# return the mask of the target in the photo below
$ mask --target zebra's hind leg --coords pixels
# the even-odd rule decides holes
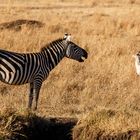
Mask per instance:
[[[33,83],[30,83],[30,89],[29,98],[28,105],[28,109],[31,109],[32,105],[33,97]]]

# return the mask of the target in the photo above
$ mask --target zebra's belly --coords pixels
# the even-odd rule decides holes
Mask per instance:
[[[5,83],[13,85],[19,85],[23,84],[28,83],[28,79],[23,79],[24,77],[23,78],[24,74],[22,74],[18,71],[20,70],[16,70],[15,72],[9,71],[5,71],[7,72],[0,71],[0,80]]]

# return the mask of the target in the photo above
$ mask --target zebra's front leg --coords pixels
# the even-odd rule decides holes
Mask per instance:
[[[42,85],[42,81],[39,80],[39,81],[34,82],[34,88],[33,92],[34,96],[34,103],[33,110],[37,110],[38,101],[39,97],[40,90]]]
[[[31,109],[32,105],[33,97],[33,83],[30,83],[30,89],[29,98],[28,105],[28,109]]]

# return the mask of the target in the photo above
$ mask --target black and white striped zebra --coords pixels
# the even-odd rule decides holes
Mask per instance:
[[[27,83],[30,83],[30,90],[29,97],[28,108],[32,108],[32,104],[33,98],[35,98],[34,107],[34,109],[37,109],[37,106],[40,89],[43,81],[48,77],[49,73],[65,56],[72,59],[82,62],[87,58],[87,52],[83,49],[78,46],[70,40],[71,35],[66,34],[65,33],[64,38],[53,41],[41,49],[41,51],[37,53],[17,53],[0,49],[0,80],[5,83],[13,85],[19,85]]]

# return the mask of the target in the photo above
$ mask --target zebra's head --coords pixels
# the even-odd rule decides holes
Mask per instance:
[[[71,35],[65,34],[64,36],[64,40],[65,39],[67,43],[66,52],[66,57],[69,58],[76,60],[80,62],[84,62],[85,58],[86,60],[88,56],[88,54],[85,50],[81,48],[77,45],[71,41]]]

